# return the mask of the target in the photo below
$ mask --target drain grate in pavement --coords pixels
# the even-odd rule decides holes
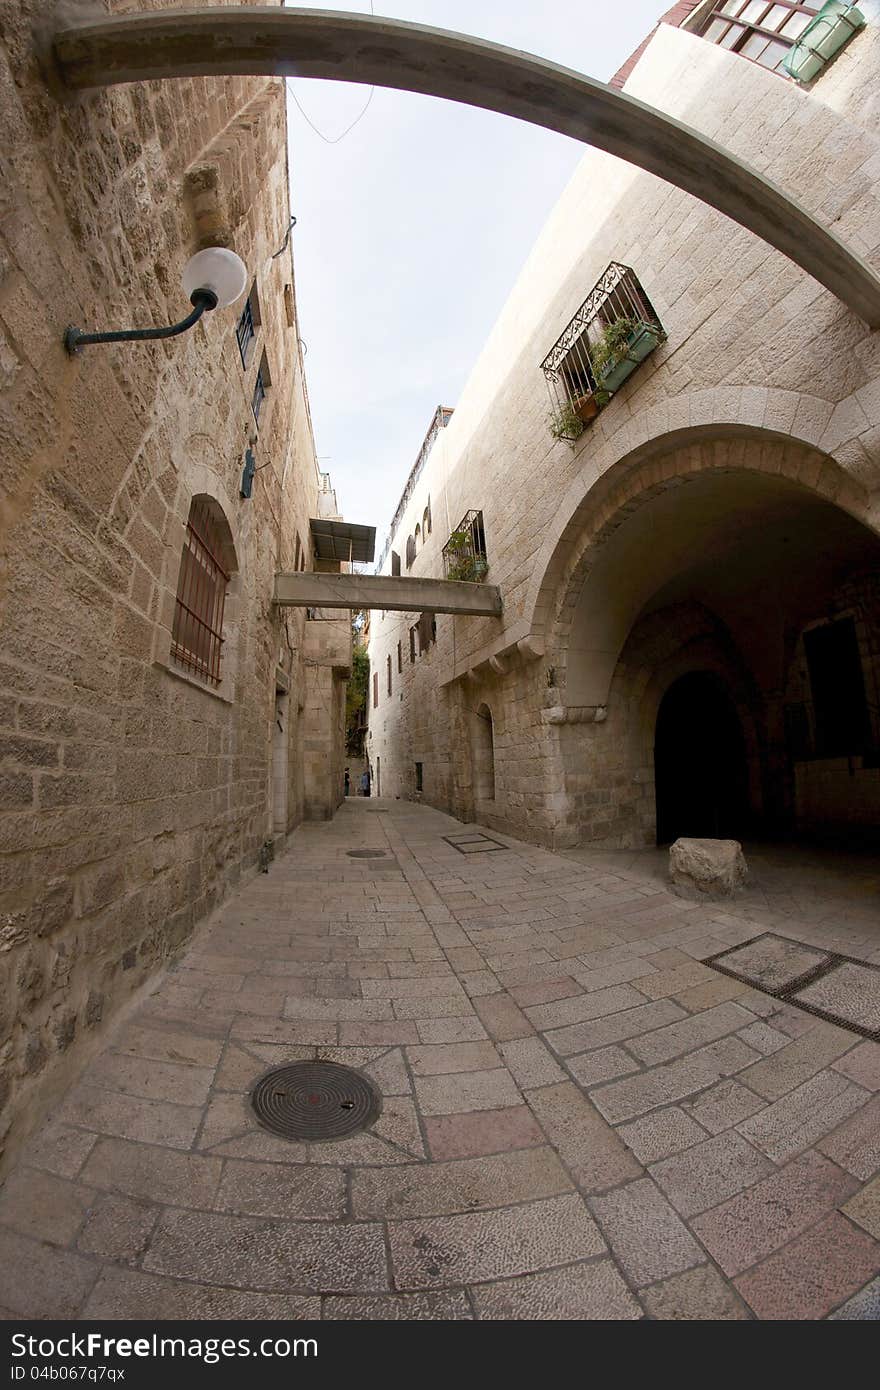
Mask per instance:
[[[449,844],[463,854],[469,854],[482,852],[508,849],[508,846],[494,840],[487,836],[480,834],[465,837],[454,837],[447,836],[441,837]]]
[[[346,852],[349,857],[366,859],[373,858],[387,858],[387,852],[379,849],[357,849],[355,850],[350,850]]]
[[[301,1061],[276,1068],[265,1074],[256,1084],[251,1094],[251,1103],[258,1122],[274,1134],[286,1139],[313,1142],[325,1142],[344,1139],[367,1128],[379,1117],[382,1107],[381,1097],[364,1074],[344,1065],[325,1061]]]
[[[706,964],[763,992],[864,1037],[880,1042],[880,966],[771,933],[763,934],[709,957]]]

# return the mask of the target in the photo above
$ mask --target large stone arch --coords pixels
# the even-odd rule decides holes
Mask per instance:
[[[165,78],[222,75],[280,75],[345,81],[410,90],[492,110],[560,132],[623,159],[675,185],[738,222],[794,261],[873,327],[880,327],[880,281],[869,265],[783,189],[692,128],[615,89],[537,57],[456,33],[381,17],[257,7],[216,7],[122,15],[60,30],[54,37],[54,58],[63,80],[72,89]]]

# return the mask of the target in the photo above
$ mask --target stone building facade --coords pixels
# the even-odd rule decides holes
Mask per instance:
[[[476,577],[501,587],[501,618],[373,614],[369,760],[383,796],[423,799],[458,816],[549,845],[640,846],[686,834],[862,836],[880,826],[880,335],[777,252],[693,198],[600,152],[588,151],[546,225],[452,413],[407,488],[381,572],[460,576],[456,545],[484,557]],[[677,5],[621,75],[625,91],[701,131],[779,183],[878,268],[880,7],[864,6],[868,22],[820,76],[806,88],[701,36],[712,6]],[[640,297],[637,319],[650,318],[657,343],[573,438],[554,438],[550,419],[560,375],[578,377],[571,353],[614,320],[601,289],[613,265]]]
[[[330,482],[317,468],[298,337],[292,265],[283,81],[237,78],[138,84],[74,97],[56,95],[40,36],[47,8],[32,0],[1,5],[0,109],[4,133],[0,187],[0,364],[5,468],[0,483],[0,1068],[1,1144],[23,1134],[95,1046],[101,1031],[243,875],[256,871],[262,846],[285,835],[304,816],[329,817],[342,797],[344,679],[348,660],[349,622],[309,622],[304,612],[272,606],[274,573],[312,566],[310,518],[337,513]],[[195,251],[216,244],[232,247],[248,267],[247,301],[208,315],[183,337],[164,342],[95,346],[70,359],[61,342],[67,323],[91,330],[172,323],[189,312],[179,284],[182,266]],[[187,597],[209,582],[216,596],[215,637],[200,639],[187,630]],[[250,498],[240,495],[248,449],[256,469]]]

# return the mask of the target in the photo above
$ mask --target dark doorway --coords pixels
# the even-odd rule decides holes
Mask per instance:
[[[748,817],[748,785],[745,747],[740,722],[733,703],[720,681],[708,672],[692,672],[678,679],[664,694],[657,716],[654,753],[658,844],[666,844],[682,836],[713,838],[740,838],[746,833]]]

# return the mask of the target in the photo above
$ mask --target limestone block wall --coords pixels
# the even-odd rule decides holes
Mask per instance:
[[[602,524],[609,535],[653,487],[704,465],[676,448],[678,442],[733,440],[726,468],[780,470],[877,531],[880,478],[880,336],[778,253],[687,195],[598,152],[588,150],[534,248],[444,430],[440,432],[391,545],[400,555],[430,495],[433,528],[411,567],[414,575],[440,575],[442,543],[468,509],[483,511],[491,582],[503,590],[504,617],[455,619],[438,614],[436,644],[408,664],[408,629],[419,615],[373,615],[370,649],[372,669],[380,673],[378,709],[370,708],[370,758],[381,762],[383,795],[413,796],[416,760],[423,763],[423,798],[466,818],[475,814],[469,719],[484,702],[493,713],[496,781],[495,805],[481,807],[481,819],[533,839],[566,844],[589,832],[608,842],[649,836],[648,790],[624,792],[628,818],[586,807],[588,770],[571,770],[572,739],[600,741],[612,777],[611,726],[586,733],[594,709],[569,728],[567,710],[568,618],[588,579],[584,558]],[[880,150],[875,119],[880,28],[872,22],[808,92],[694,35],[662,25],[647,45],[625,89],[699,129],[782,184],[876,266],[880,266],[880,227],[876,216]],[[574,446],[553,440],[548,429],[550,402],[539,365],[611,259],[633,266],[662,321],[669,339],[643,364]],[[798,442],[782,461],[761,448],[781,438]],[[387,656],[393,663],[393,695],[385,691]],[[627,492],[626,480],[637,462],[643,469]],[[396,672],[397,642],[404,651],[404,670]]]
[[[290,253],[277,254],[290,224],[283,83],[237,78],[138,84],[70,99],[56,96],[41,64],[38,34],[48,15],[36,0],[0,5],[0,121],[4,132],[0,186],[0,416],[5,464],[0,484],[0,1091],[2,1141],[16,1142],[95,1044],[96,1035],[244,873],[252,871],[261,843],[273,832],[279,803],[288,829],[304,815],[303,744],[308,716],[303,614],[272,607],[273,574],[311,561],[308,524],[320,487],[299,352]],[[171,664],[170,635],[184,533],[191,500],[202,493],[216,500],[228,523],[235,559],[224,628],[223,682],[216,692]],[[92,347],[72,361],[61,346],[66,323],[92,328],[170,323],[187,312],[178,281],[182,265],[201,245],[229,244],[244,259],[259,299],[259,335],[245,368],[233,331],[241,306],[208,316],[185,337],[165,343]],[[249,502],[238,496],[244,452],[250,444],[260,467]],[[271,382],[257,429],[250,402],[261,359]],[[274,736],[277,691],[289,690],[283,761]]]

